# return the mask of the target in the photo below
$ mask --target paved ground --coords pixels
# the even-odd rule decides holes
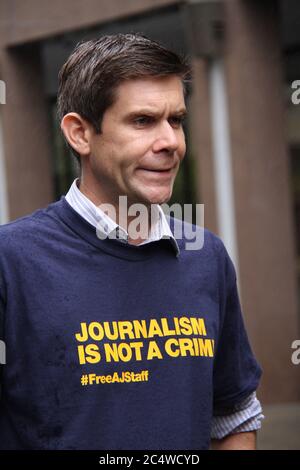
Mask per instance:
[[[294,449],[300,450],[300,402],[298,403],[274,405],[265,405],[263,406],[265,418],[263,421],[262,429],[258,432],[258,443],[257,448],[260,450],[268,449],[281,450],[285,449],[289,450]]]

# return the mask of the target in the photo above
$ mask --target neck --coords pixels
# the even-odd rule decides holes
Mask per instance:
[[[109,211],[104,208],[104,212],[116,223],[125,230],[128,232],[128,242],[134,245],[138,245],[147,239],[149,236],[151,228],[151,205],[148,206],[142,205],[146,208],[143,212],[137,215],[129,215],[128,212],[129,203],[126,204],[126,209],[120,207],[120,200],[114,201],[110,201],[101,196],[89,186],[88,186],[81,177],[77,183],[77,185],[80,191],[94,204],[98,207],[110,204],[109,205],[113,207],[113,211]],[[137,234],[131,237],[131,232],[133,232],[133,228],[139,228],[138,232],[142,231],[141,235],[137,237]],[[145,226],[145,230],[140,230]],[[134,219],[137,222],[133,223]]]

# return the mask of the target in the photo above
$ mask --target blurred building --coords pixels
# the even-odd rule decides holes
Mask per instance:
[[[190,57],[193,64],[194,82],[188,101],[189,117],[187,128],[188,151],[175,190],[174,199],[183,202],[200,202],[205,204],[205,226],[222,237],[236,265],[245,320],[254,351],[264,370],[260,396],[265,403],[293,402],[300,401],[300,367],[291,363],[292,341],[300,338],[299,289],[300,267],[300,105],[292,103],[293,83],[300,78],[300,1],[251,0],[195,1],[145,0],[62,0],[42,1],[2,0],[0,6],[0,78],[2,82],[2,103],[0,107],[0,222],[4,223],[45,206],[66,192],[77,170],[62,140],[55,117],[55,102],[57,90],[57,76],[59,69],[77,42],[107,33],[139,31]]]

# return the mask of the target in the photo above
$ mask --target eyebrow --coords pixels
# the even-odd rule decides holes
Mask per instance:
[[[141,115],[147,115],[156,116],[161,114],[161,113],[153,109],[149,108],[139,108],[141,109],[134,110],[128,113],[125,117],[126,119],[130,119]],[[170,115],[173,116],[180,116],[185,117],[187,114],[187,109],[185,108],[181,108],[177,111],[175,111]]]

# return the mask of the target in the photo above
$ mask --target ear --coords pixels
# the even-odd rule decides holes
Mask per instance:
[[[61,128],[64,135],[68,142],[72,147],[75,151],[81,155],[86,155],[90,154],[90,138],[93,131],[91,124],[90,124],[77,113],[71,112],[64,116],[61,122]]]

